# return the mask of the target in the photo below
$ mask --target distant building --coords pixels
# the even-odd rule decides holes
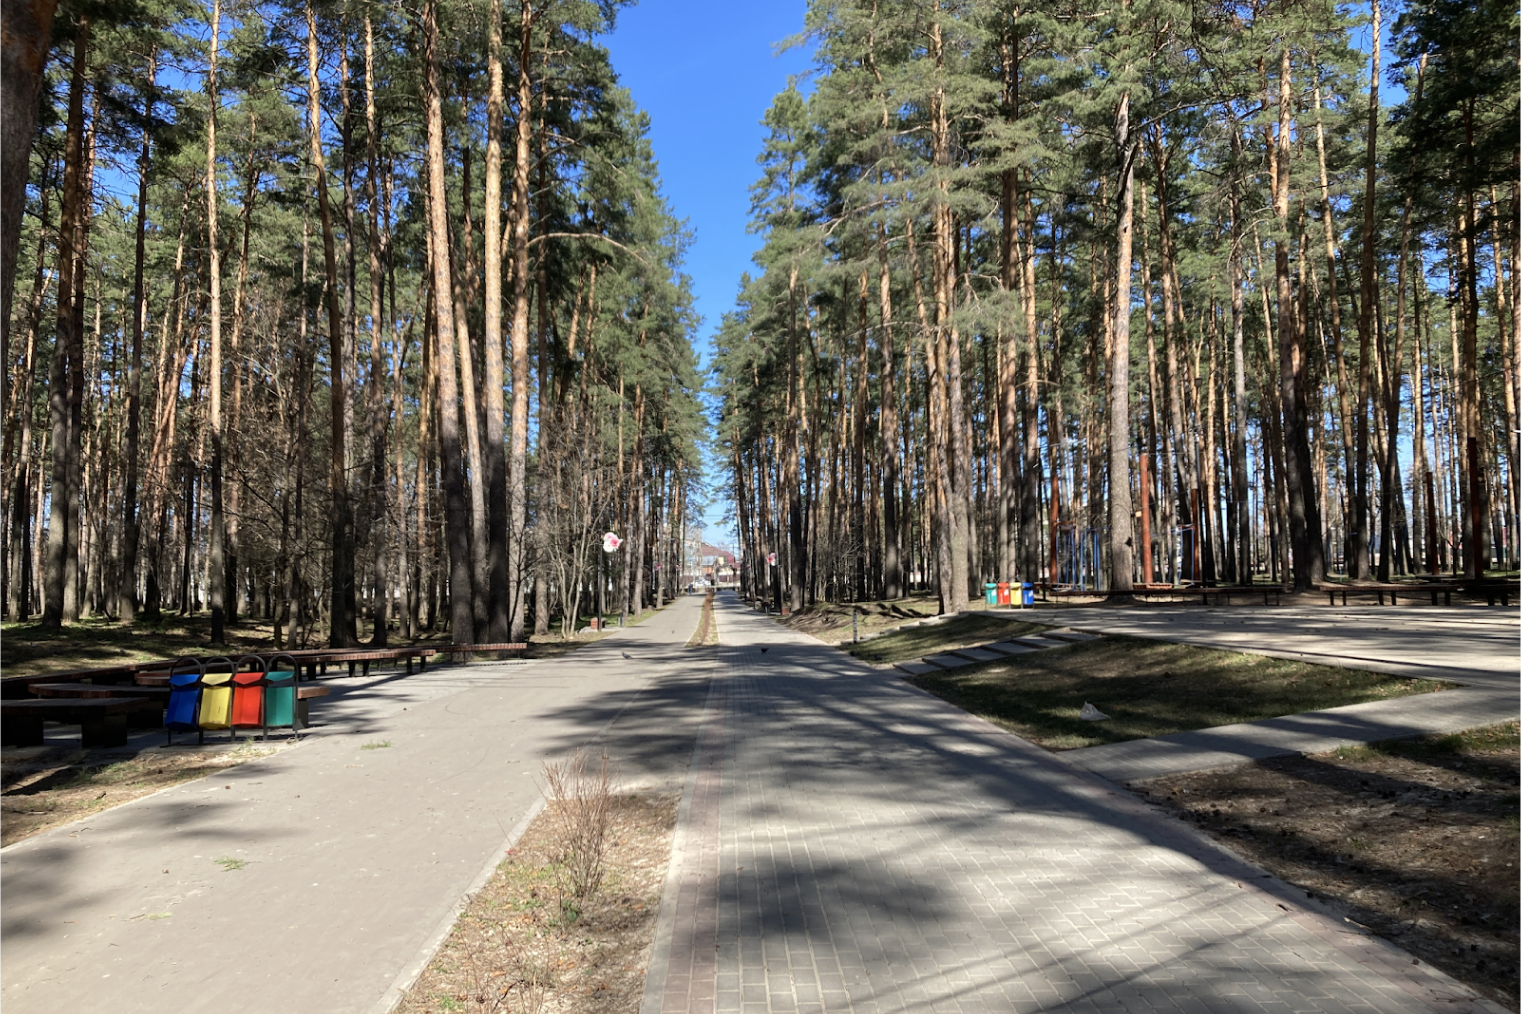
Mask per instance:
[[[701,580],[709,585],[727,587],[736,586],[738,579],[738,563],[734,553],[729,550],[703,542],[700,547],[699,571]]]

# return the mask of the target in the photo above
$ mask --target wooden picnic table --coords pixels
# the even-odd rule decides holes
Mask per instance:
[[[87,748],[107,748],[124,746],[127,741],[127,720],[129,713],[152,706],[152,702],[141,697],[109,697],[81,699],[52,699],[0,700],[0,741],[9,746],[41,746],[44,741],[44,722],[49,721],[81,725],[81,745]]]
[[[100,699],[116,697],[129,697],[166,700],[169,693],[168,688],[149,684],[126,686],[98,685],[77,683],[57,683],[53,684],[33,684],[30,688],[32,693],[42,698],[73,699]]]

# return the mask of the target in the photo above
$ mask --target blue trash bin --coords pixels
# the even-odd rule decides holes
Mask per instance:
[[[1034,585],[1030,582],[1023,582],[1021,586],[1021,602],[1022,606],[1033,606],[1035,601],[1034,596]]]
[[[985,601],[987,606],[992,607],[997,605],[997,589],[998,587],[996,583],[985,583],[984,587]]]

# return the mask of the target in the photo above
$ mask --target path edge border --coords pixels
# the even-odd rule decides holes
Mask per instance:
[[[541,793],[535,801],[508,833],[502,844],[493,853],[466,889],[437,924],[413,959],[399,972],[385,992],[370,1009],[370,1014],[387,1014],[395,1008],[434,958],[472,899],[485,885],[509,852],[514,847],[547,804],[547,797]]]

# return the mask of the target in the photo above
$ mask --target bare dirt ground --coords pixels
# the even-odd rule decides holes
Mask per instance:
[[[1229,770],[1172,776],[1139,783],[1143,794],[1285,880],[1337,905],[1349,917],[1512,1010],[1518,1010],[1518,889],[1518,723],[1514,722],[1464,733],[1355,747],[1318,755],[1268,759]]]
[[[448,938],[397,1009],[400,1014],[470,1011],[508,1011],[527,1014],[634,1014],[639,1010],[679,800],[676,794],[617,795],[608,840],[606,877],[600,889],[588,898],[573,900],[563,890],[562,859],[552,815],[547,809],[533,823],[483,889],[472,897]]]
[[[141,750],[64,750],[54,747],[6,749],[0,775],[0,845],[9,845],[41,832],[180,783],[193,780],[286,748],[284,740],[250,741],[222,746],[153,747]]]
[[[711,589],[706,594],[698,627],[693,636],[687,643],[686,647],[706,647],[715,646],[719,643],[716,617],[713,610],[715,594]]]
[[[785,617],[777,617],[780,623],[832,644],[850,640],[852,635],[852,615],[855,614],[855,629],[862,635],[894,627],[938,614],[939,605],[933,596],[917,595],[896,600],[868,601],[851,604],[821,603]]]

